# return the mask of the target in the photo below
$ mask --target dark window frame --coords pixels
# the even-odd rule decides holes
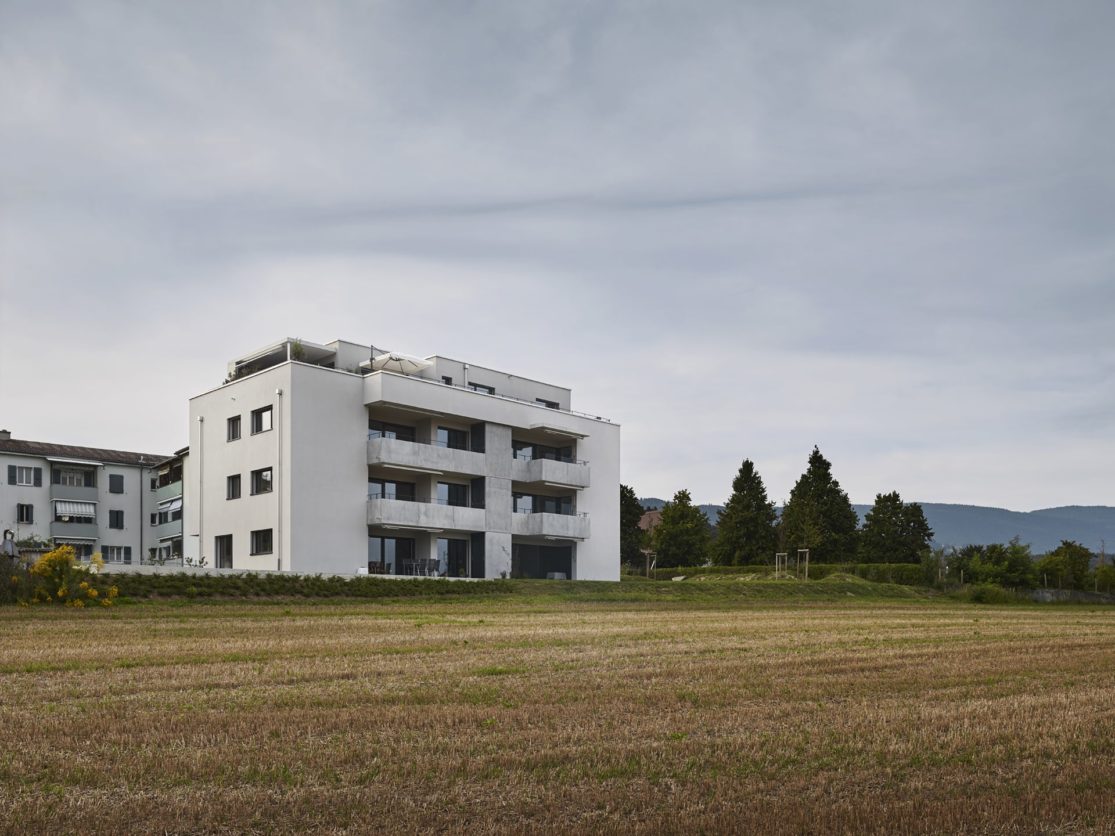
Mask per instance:
[[[274,554],[273,530],[272,528],[251,531],[250,536],[250,554],[254,555]],[[266,543],[263,543],[264,535],[266,535]]]
[[[17,524],[34,525],[34,505],[30,503],[17,503]]]
[[[274,488],[274,480],[273,467],[267,467],[251,471],[250,476],[250,496],[261,495],[273,492]],[[267,473],[267,488],[264,490],[257,489],[263,484],[263,474]]]
[[[241,474],[237,473],[226,477],[226,500],[233,500],[241,498],[242,494],[242,481]]]
[[[242,416],[238,414],[234,416],[229,417],[226,422],[226,441],[230,442],[238,440],[242,437],[241,426],[242,422],[241,420]]]
[[[253,436],[273,430],[274,424],[273,405],[268,405],[251,411],[250,416],[250,431]],[[265,429],[263,426],[263,415],[268,416],[267,421],[268,425]]]
[[[121,509],[110,509],[108,512],[108,528],[116,530],[124,530],[124,511]]]

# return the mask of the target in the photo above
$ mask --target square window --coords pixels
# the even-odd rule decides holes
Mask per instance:
[[[226,499],[231,500],[241,498],[241,474],[235,474],[227,477],[226,484]]]
[[[124,494],[124,476],[121,474],[109,474],[109,492],[116,494]]]
[[[267,554],[272,553],[272,529],[252,530],[250,537],[252,555]]]
[[[251,430],[252,434],[256,434],[268,431],[272,429],[272,423],[273,409],[270,405],[251,412]]]
[[[124,529],[124,510],[109,510],[109,523],[108,527],[111,529]]]
[[[241,436],[241,415],[238,415],[227,418],[227,441],[239,440]]]
[[[34,469],[30,467],[15,466],[15,484],[18,486],[33,486]]]
[[[20,524],[33,524],[34,520],[33,508],[33,504],[21,504],[17,504],[17,522]]]
[[[254,495],[271,492],[272,490],[272,468],[268,467],[251,472],[251,494]]]

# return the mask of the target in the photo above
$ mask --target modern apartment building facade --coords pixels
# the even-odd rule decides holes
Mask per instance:
[[[5,430],[0,432],[0,528],[14,531],[16,541],[30,539],[73,546],[82,558],[99,552],[107,562],[119,564],[140,563],[151,549],[158,549],[158,533],[150,521],[159,504],[151,483],[164,456],[15,439]],[[181,506],[179,502],[176,520],[180,526]]]
[[[615,580],[619,577],[619,426],[602,418],[571,411],[571,390],[439,356],[415,360],[342,340],[322,345],[287,339],[232,361],[224,385],[191,399],[189,452],[180,451],[185,524],[182,543],[186,557],[218,568],[352,574],[358,572],[449,577],[544,577]]]

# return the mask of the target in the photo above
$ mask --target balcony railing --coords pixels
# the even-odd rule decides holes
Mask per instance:
[[[92,487],[57,484],[50,484],[49,498],[53,500],[57,499],[92,502],[98,500],[98,488]]]
[[[99,529],[97,523],[88,523],[53,521],[50,524],[50,534],[52,538],[65,538],[96,539],[99,535]]]
[[[534,401],[498,393],[481,392],[459,383],[448,383],[421,377],[383,370],[374,372],[370,371],[364,372],[364,376],[375,374],[387,375],[416,380],[433,385],[455,388],[486,396],[528,405],[561,413],[574,415],[607,423],[614,423],[611,419],[601,416],[570,409],[546,407]]]

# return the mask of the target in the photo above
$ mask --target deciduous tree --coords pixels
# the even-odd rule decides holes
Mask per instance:
[[[640,566],[643,561],[642,548],[645,534],[639,526],[644,510],[632,488],[626,485],[620,485],[620,539],[621,561],[628,566]]]
[[[1061,588],[1081,590],[1091,588],[1091,562],[1094,557],[1092,552],[1077,542],[1063,540],[1059,546],[1039,560],[1036,567],[1038,578],[1043,583]]]
[[[692,504],[691,497],[687,490],[682,489],[677,492],[672,500],[663,506],[659,524],[654,528],[652,540],[658,566],[664,567],[704,565],[707,561],[709,544],[709,529],[708,520],[700,509]]]

